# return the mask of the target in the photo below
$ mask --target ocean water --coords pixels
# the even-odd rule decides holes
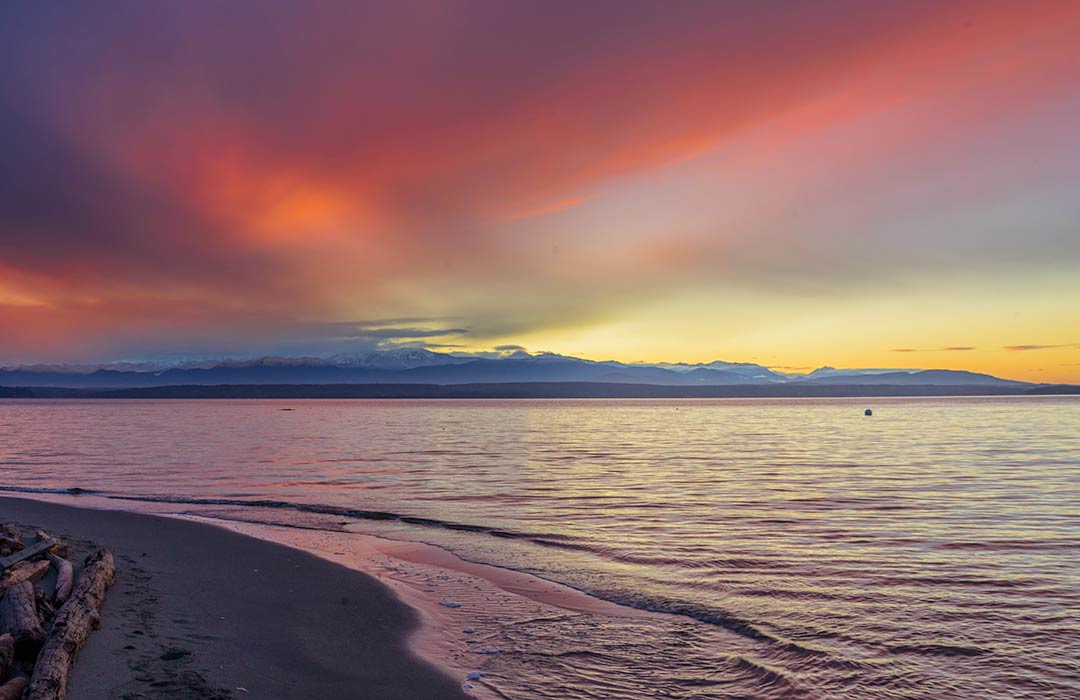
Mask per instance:
[[[181,512],[424,541],[448,548],[466,559],[522,570],[631,606],[676,614],[648,619],[579,615],[514,621],[501,630],[501,651],[483,660],[486,688],[511,698],[1080,698],[1080,398],[994,398],[866,399],[860,400],[372,401],[0,401],[0,488],[30,492],[84,488],[123,504],[153,503]]]

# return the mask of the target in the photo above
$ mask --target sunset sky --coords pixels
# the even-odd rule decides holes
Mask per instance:
[[[1074,0],[630,2],[396,0],[392,2],[134,1],[10,3],[0,12],[0,364],[263,354],[317,354],[409,343],[450,350],[483,350],[510,344],[596,359],[635,361],[747,361],[795,371],[820,366],[957,368],[1037,381],[1080,381],[1080,3]]]

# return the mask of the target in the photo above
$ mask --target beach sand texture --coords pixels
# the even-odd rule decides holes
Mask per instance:
[[[101,629],[92,635],[73,669],[68,696],[72,700],[111,698],[354,698],[419,700],[467,697],[458,682],[412,654],[406,640],[417,623],[416,614],[373,578],[303,552],[198,523],[117,511],[90,510],[0,497],[0,519],[41,527],[73,542],[91,541],[113,550],[119,575],[105,603]]]

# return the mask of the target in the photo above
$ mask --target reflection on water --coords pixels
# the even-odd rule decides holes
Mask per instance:
[[[442,544],[468,558],[529,571],[618,601],[686,615],[678,620],[599,620],[586,615],[532,621],[505,630],[507,650],[485,661],[486,681],[510,697],[679,697],[1041,698],[1080,697],[1080,400],[1058,398],[608,401],[0,402],[0,486],[30,488],[81,488],[139,497],[169,497],[179,511],[202,499],[229,517],[334,522],[333,526]]]

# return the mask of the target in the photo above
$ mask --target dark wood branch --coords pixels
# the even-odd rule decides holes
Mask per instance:
[[[20,700],[22,697],[28,685],[28,681],[23,676],[17,676],[9,680],[0,687],[0,700]]]
[[[11,586],[24,581],[36,582],[43,578],[47,573],[49,568],[49,562],[45,561],[33,562],[24,561],[15,564],[4,570],[0,577],[0,594],[5,589]]]
[[[21,581],[7,587],[0,601],[0,632],[10,633],[15,640],[17,653],[31,656],[41,647],[47,636],[38,616],[33,585],[28,581]]]
[[[53,619],[56,614],[56,609],[52,603],[51,599],[39,585],[34,585],[35,601],[39,617],[47,622]]]
[[[21,541],[21,534],[18,527],[12,523],[4,523],[0,525],[0,556],[8,556],[22,549],[24,545]]]
[[[0,556],[8,556],[24,548],[24,546],[21,541],[12,539],[4,535],[0,535]]]
[[[69,554],[69,548],[66,542],[41,530],[37,530],[35,533],[38,541],[49,541],[54,543],[50,550],[53,553],[66,558]]]
[[[13,666],[15,653],[15,641],[11,634],[5,633],[0,636],[0,680],[7,678]]]
[[[8,556],[0,558],[0,569],[6,569],[19,562],[29,559],[45,552],[57,544],[51,540],[41,540],[25,548]]]
[[[18,526],[11,522],[8,522],[0,524],[0,535],[21,543],[21,532]]]
[[[108,588],[115,579],[115,568],[112,555],[108,550],[102,549],[89,556],[71,595],[58,612],[48,639],[37,659],[26,700],[61,700],[64,696],[71,666],[91,631],[100,625],[100,610]]]

